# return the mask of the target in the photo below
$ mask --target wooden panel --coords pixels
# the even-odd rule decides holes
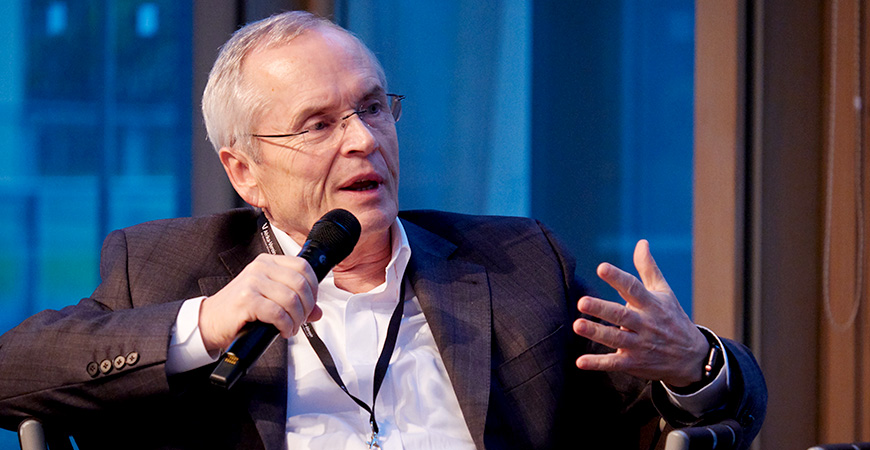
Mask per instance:
[[[862,45],[859,61],[861,65],[862,77],[863,116],[860,122],[863,150],[863,159],[861,167],[863,171],[863,201],[862,206],[863,232],[864,243],[863,264],[863,280],[862,313],[859,317],[859,323],[857,343],[861,360],[860,369],[860,382],[858,386],[860,394],[859,426],[860,432],[859,436],[861,441],[870,442],[870,268],[870,221],[870,182],[868,178],[870,174],[870,25],[870,2],[864,1],[862,13],[859,20],[863,24]]]
[[[828,3],[826,12],[825,95],[826,135],[824,168],[826,193],[825,206],[823,294],[821,300],[820,414],[820,440],[825,443],[870,440],[870,394],[867,387],[870,382],[870,350],[867,345],[870,317],[867,306],[868,299],[867,240],[868,222],[867,218],[868,195],[866,177],[870,163],[867,153],[868,120],[866,112],[856,107],[856,98],[867,95],[866,47],[862,48],[859,33],[863,30],[866,39],[867,8],[862,12],[857,1],[836,1]],[[864,64],[864,93],[860,92],[862,71],[860,64]]]
[[[696,4],[696,38],[694,190],[693,249],[693,296],[694,321],[709,327],[724,337],[741,339],[743,331],[743,215],[744,143],[745,51],[744,1],[698,0]]]

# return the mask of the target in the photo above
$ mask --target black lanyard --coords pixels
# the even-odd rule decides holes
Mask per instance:
[[[335,362],[322,339],[318,336],[313,326],[307,322],[303,324],[301,328],[327,372],[336,383],[353,401],[370,414],[370,424],[372,431],[371,441],[367,442],[370,448],[381,448],[378,444],[378,437],[379,429],[376,421],[374,409],[377,396],[386,374],[396,343],[402,316],[405,296],[405,283],[402,279],[400,290],[399,299],[390,319],[385,343],[375,367],[373,382],[372,406],[370,407],[363,401],[350,393],[337,370]],[[269,222],[262,213],[257,222],[265,245],[270,253],[276,255],[284,255],[273,234]]]

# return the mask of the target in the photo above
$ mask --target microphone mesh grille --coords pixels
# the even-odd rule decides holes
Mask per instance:
[[[343,259],[350,254],[358,241],[361,231],[361,227],[359,222],[353,214],[343,209],[334,209],[327,213],[315,223],[310,232],[307,239],[310,241],[316,241],[323,244],[322,248],[327,249],[331,259],[338,261]]]

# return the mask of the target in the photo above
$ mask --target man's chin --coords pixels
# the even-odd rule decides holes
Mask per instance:
[[[386,232],[395,221],[398,211],[393,208],[388,209],[352,208],[345,208],[353,214],[360,222],[363,233],[375,233]]]

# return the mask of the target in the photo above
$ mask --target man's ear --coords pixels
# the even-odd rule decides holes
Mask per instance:
[[[253,206],[262,208],[266,206],[255,174],[253,165],[255,164],[248,154],[242,151],[229,147],[224,147],[219,150],[219,154],[220,160],[225,170],[232,185],[241,198],[249,204]]]

